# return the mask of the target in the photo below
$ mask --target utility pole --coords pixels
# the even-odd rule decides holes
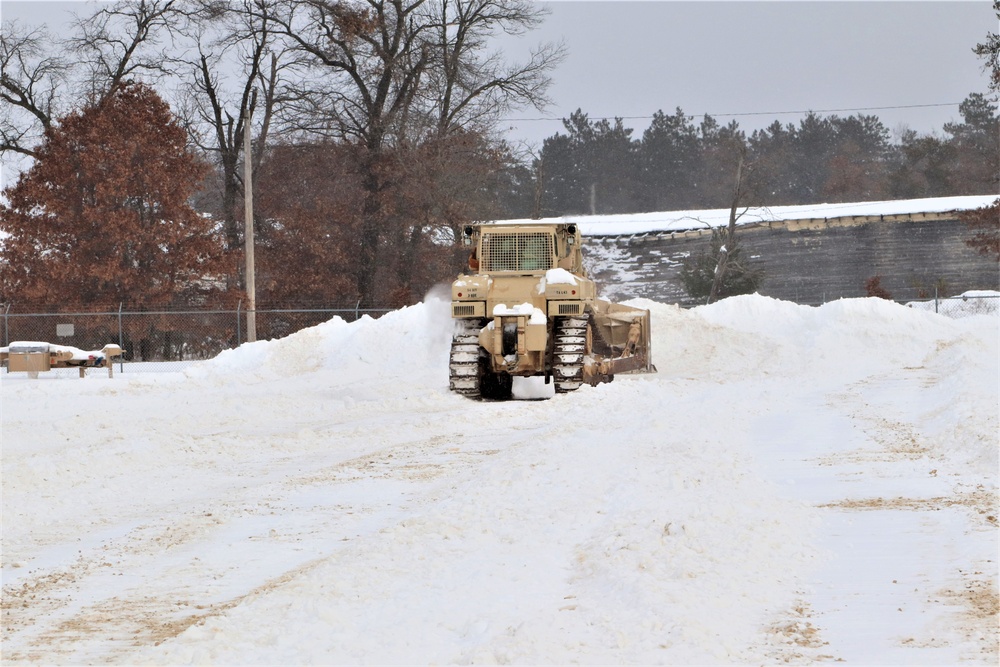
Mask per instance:
[[[245,206],[245,257],[246,261],[245,272],[248,303],[247,314],[247,342],[256,342],[255,279],[254,254],[253,192],[252,177],[251,126],[250,120],[253,100],[245,109],[244,122],[244,159],[245,163],[244,174]],[[256,90],[254,90],[253,101],[256,98]]]

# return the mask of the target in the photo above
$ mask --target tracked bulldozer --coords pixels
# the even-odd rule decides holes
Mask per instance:
[[[511,398],[513,377],[544,376],[546,384],[553,382],[556,394],[574,391],[584,384],[594,385],[612,380],[617,373],[656,372],[650,360],[650,311],[613,303],[597,298],[596,284],[587,277],[583,264],[581,233],[575,224],[518,224],[487,223],[465,227],[462,242],[470,248],[469,271],[453,282],[451,312],[455,327],[451,345],[449,389],[469,397],[502,400]]]

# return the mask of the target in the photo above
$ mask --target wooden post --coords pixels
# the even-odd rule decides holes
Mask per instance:
[[[256,342],[255,299],[254,235],[253,211],[252,164],[250,110],[248,105],[244,118],[244,155],[245,167],[244,171],[245,201],[245,250],[246,264],[245,269],[248,304],[247,313],[247,342]]]

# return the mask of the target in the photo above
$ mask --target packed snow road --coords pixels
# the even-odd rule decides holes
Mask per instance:
[[[550,397],[545,401],[475,402],[447,393],[448,308],[437,300],[353,325],[336,320],[278,341],[250,344],[179,374],[31,379],[3,374],[3,659],[5,663],[286,664],[323,663],[769,663],[843,660],[855,664],[997,663],[997,544],[998,317],[951,319],[876,300],[848,300],[810,309],[761,297],[741,297],[689,311],[652,303],[656,375],[619,377],[614,383],[550,398],[551,388],[527,382],[514,388],[522,398]]]

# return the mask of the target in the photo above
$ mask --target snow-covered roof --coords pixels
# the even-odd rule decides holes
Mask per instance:
[[[907,215],[971,210],[992,204],[1000,195],[981,195],[869,202],[761,207],[752,207],[744,211],[740,209],[739,225],[809,219],[830,219],[869,216]],[[718,209],[603,215],[574,215],[536,220],[505,220],[496,222],[506,224],[537,224],[576,223],[584,236],[607,236],[640,234],[658,232],[675,232],[724,226],[729,222],[730,208]]]

